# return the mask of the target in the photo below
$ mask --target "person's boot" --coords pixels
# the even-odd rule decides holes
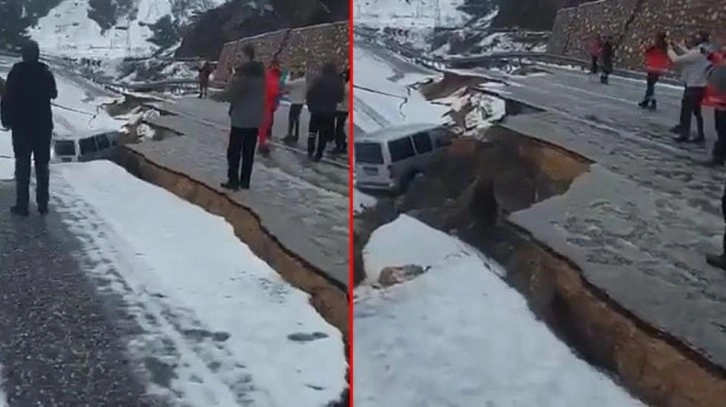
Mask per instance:
[[[669,129],[669,131],[670,133],[679,135],[682,133],[680,124],[677,124]]]
[[[230,181],[226,181],[228,182],[221,183],[220,186],[225,189],[233,191],[235,191],[239,190],[239,184],[238,182]]]
[[[649,106],[648,104],[648,109],[652,111],[656,110],[657,108],[657,103],[655,99],[651,99]]]
[[[29,215],[29,210],[26,208],[22,208],[16,205],[10,208],[10,213],[13,215],[23,217],[28,217]]]
[[[705,135],[703,134],[699,134],[698,136],[691,140],[693,143],[700,144],[704,144],[705,142]]]
[[[645,99],[638,104],[639,107],[644,109],[648,107],[649,103],[649,100],[647,99]]]
[[[726,254],[706,254],[706,261],[709,265],[722,269],[722,270],[726,270]]]

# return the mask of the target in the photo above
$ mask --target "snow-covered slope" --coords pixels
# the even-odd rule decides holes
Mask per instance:
[[[418,28],[451,27],[459,27],[472,17],[458,8],[465,4],[465,0],[355,0],[355,23],[383,27]]]
[[[216,7],[226,2],[226,0],[126,0],[122,7],[109,0],[104,0],[113,6],[100,18],[92,19],[89,15],[89,10],[99,14],[99,1],[89,0],[63,0],[44,17],[40,18],[37,24],[28,30],[28,34],[39,43],[44,53],[76,57],[103,58],[115,58],[129,56],[147,56],[160,48],[149,40],[155,35],[153,26],[166,17],[171,21],[170,27],[177,27],[187,22],[195,13]],[[173,32],[159,32],[158,35],[178,35]],[[98,20],[110,28],[102,27]]]

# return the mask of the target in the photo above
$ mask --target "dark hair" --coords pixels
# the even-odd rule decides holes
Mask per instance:
[[[703,43],[704,42],[708,42],[710,39],[710,32],[706,31],[700,31],[698,34],[698,38],[699,42]]]
[[[39,60],[40,52],[38,43],[34,41],[28,41],[23,47],[21,53],[23,61],[30,62],[36,62]]]
[[[335,63],[331,61],[332,62],[326,62],[322,67],[322,72],[327,73],[333,73],[337,71],[336,65]]]
[[[659,49],[664,50],[668,48],[667,38],[667,34],[666,33],[661,31],[656,34],[655,46]]]
[[[242,51],[244,55],[248,57],[250,60],[254,60],[255,56],[255,49],[253,45],[251,44],[245,44],[243,47]]]

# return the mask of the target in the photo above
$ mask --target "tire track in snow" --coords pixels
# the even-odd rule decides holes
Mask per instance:
[[[164,295],[150,291],[139,281],[135,281],[128,276],[150,273],[142,261],[134,260],[134,254],[121,238],[98,216],[90,205],[77,196],[61,174],[55,173],[52,194],[53,200],[62,202],[55,207],[65,207],[63,215],[68,219],[67,226],[83,243],[88,258],[84,262],[102,293],[122,297],[122,302],[126,304],[128,314],[133,316],[143,332],[132,332],[129,346],[132,356],[145,366],[152,393],[171,398],[186,405],[204,406],[208,405],[247,406],[253,403],[252,393],[261,391],[252,384],[252,376],[246,368],[224,344],[226,333],[210,331],[196,318],[191,310],[175,308],[166,302]]]

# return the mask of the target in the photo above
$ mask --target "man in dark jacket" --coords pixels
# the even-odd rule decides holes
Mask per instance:
[[[316,162],[320,161],[328,141],[332,140],[335,133],[335,116],[338,103],[342,101],[344,97],[345,89],[343,79],[338,73],[334,63],[326,63],[322,68],[322,73],[312,84],[305,95],[310,117],[308,140],[308,156]]]
[[[31,155],[35,163],[36,181],[36,201],[39,212],[44,215],[48,211],[49,191],[49,166],[53,121],[50,101],[58,96],[55,79],[48,66],[39,61],[40,54],[38,44],[31,41],[22,50],[22,61],[13,66],[7,78],[5,95],[1,101],[1,117],[3,126],[12,130],[12,140],[15,157],[16,203],[11,209],[12,213],[19,216],[28,216],[29,186],[31,171]]]
[[[612,39],[608,36],[603,44],[601,53],[602,63],[602,70],[600,80],[602,84],[608,84],[609,80],[609,76],[613,70],[613,65],[614,51],[613,46]]]
[[[213,100],[230,102],[229,114],[231,121],[231,127],[227,152],[228,166],[228,174],[227,181],[221,184],[223,188],[235,191],[249,188],[259,129],[263,121],[265,102],[265,70],[263,64],[255,60],[255,50],[251,45],[247,45],[243,48],[242,55],[243,61],[235,70],[226,90],[211,96]]]

